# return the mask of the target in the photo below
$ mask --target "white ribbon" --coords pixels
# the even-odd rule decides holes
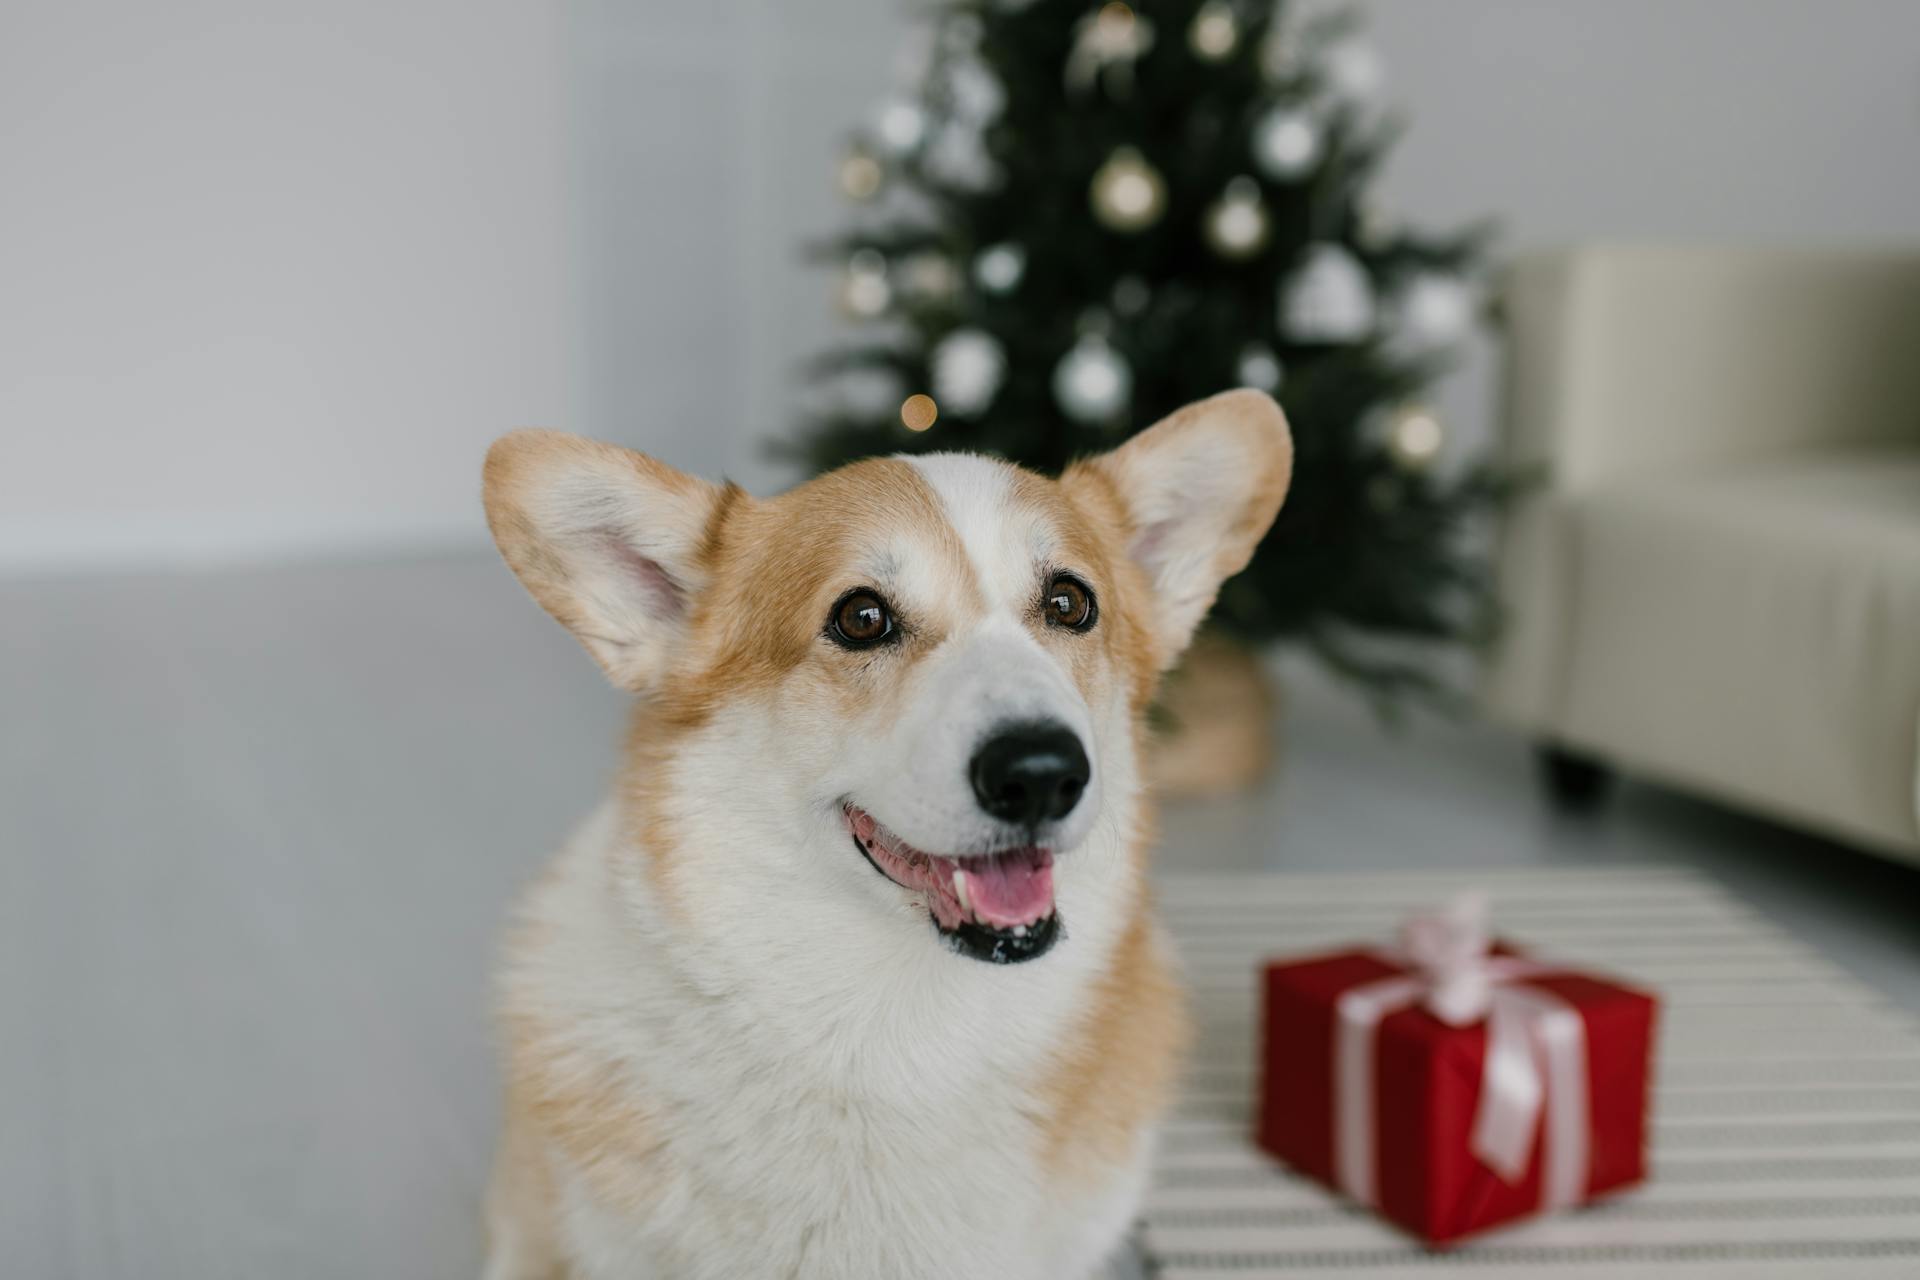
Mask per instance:
[[[1366,1204],[1379,1204],[1375,1159],[1375,1039],[1380,1022],[1392,1013],[1418,1003],[1451,1027],[1487,1020],[1487,1048],[1470,1145],[1473,1154],[1509,1184],[1523,1180],[1544,1111],[1542,1209],[1576,1204],[1584,1194],[1589,1156],[1588,1099],[1584,1022],[1575,1007],[1544,989],[1514,985],[1534,976],[1565,970],[1519,958],[1490,955],[1484,896],[1466,894],[1441,911],[1415,914],[1403,925],[1400,951],[1383,957],[1415,972],[1380,979],[1348,990],[1337,999],[1334,1062],[1336,1176],[1343,1191]]]

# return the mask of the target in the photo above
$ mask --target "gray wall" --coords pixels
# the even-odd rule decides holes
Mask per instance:
[[[524,3],[348,0],[322,7],[198,0],[159,9],[129,0],[10,2],[0,23],[0,567],[236,558],[479,539],[473,472],[486,439],[516,422],[576,426],[766,489],[780,480],[760,445],[792,417],[798,363],[832,333],[827,277],[801,264],[801,241],[834,226],[833,148],[889,84],[906,6],[894,0]],[[1382,193],[1389,208],[1419,220],[1501,215],[1509,249],[1592,237],[1877,242],[1920,237],[1920,4],[1885,0],[1372,0],[1392,95],[1415,119]],[[1479,437],[1489,408],[1484,350],[1442,396],[1457,442]]]
[[[1920,3],[1902,0],[1372,0],[1373,28],[1388,64],[1391,93],[1412,111],[1413,123],[1382,186],[1387,207],[1446,223],[1495,212],[1507,251],[1599,238],[1768,243],[1920,243]],[[1482,341],[1438,397],[1456,448],[1485,440],[1493,410],[1493,358]]]
[[[324,6],[253,0],[0,0],[0,567],[249,558],[473,539],[475,464],[487,438],[517,422],[576,419],[584,398],[583,323],[563,228],[574,195],[566,181],[562,27],[549,7],[512,0],[329,0]]]

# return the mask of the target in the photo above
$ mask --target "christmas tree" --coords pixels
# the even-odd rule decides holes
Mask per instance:
[[[859,340],[819,360],[820,408],[790,449],[819,470],[865,455],[973,449],[1047,472],[1115,444],[1187,402],[1239,384],[1273,391],[1290,417],[1297,451],[1293,492],[1250,568],[1226,586],[1212,616],[1217,629],[1250,642],[1295,637],[1381,697],[1438,686],[1424,660],[1434,643],[1481,637],[1492,614],[1487,565],[1472,532],[1506,484],[1485,461],[1439,466],[1443,428],[1420,398],[1475,322],[1483,232],[1425,235],[1389,220],[1365,195],[1398,126],[1378,105],[1380,66],[1352,15],[1242,0],[1088,5],[1087,0],[974,0],[940,7],[911,56],[903,91],[883,102],[841,159],[840,184],[857,209],[854,228],[825,248],[838,267],[841,308],[861,321]]]

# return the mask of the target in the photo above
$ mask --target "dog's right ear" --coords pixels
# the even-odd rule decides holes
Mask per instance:
[[[746,497],[736,486],[716,486],[630,450],[555,431],[521,429],[501,438],[490,448],[484,468],[484,503],[493,538],[507,563],[537,601],[580,640],[616,685],[639,694],[650,690],[662,674],[685,631],[692,604],[708,583],[707,548],[727,507]]]

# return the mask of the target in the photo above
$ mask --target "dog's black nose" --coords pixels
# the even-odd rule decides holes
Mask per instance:
[[[974,754],[969,768],[971,782],[981,808],[996,818],[1031,828],[1067,816],[1078,802],[1090,777],[1090,764],[1078,736],[1059,723],[1041,722],[1006,726],[985,741]]]

